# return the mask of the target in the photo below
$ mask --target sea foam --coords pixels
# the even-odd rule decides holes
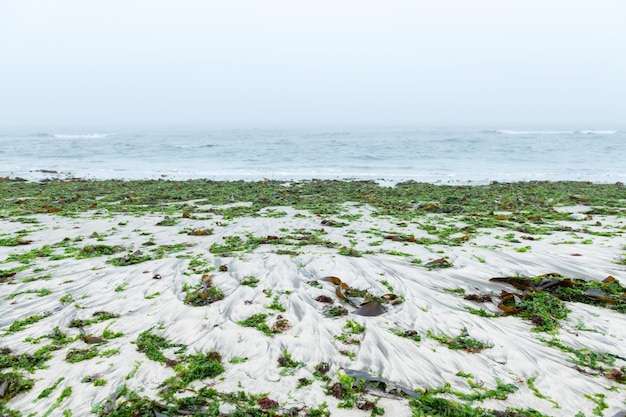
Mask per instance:
[[[53,137],[59,139],[82,139],[80,138],[89,139],[99,139],[108,137],[113,135],[114,134],[104,133],[92,133],[88,134],[53,134]]]

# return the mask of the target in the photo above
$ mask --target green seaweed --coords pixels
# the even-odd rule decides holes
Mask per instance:
[[[272,336],[278,332],[273,330],[266,324],[266,320],[268,316],[267,314],[260,313],[252,316],[244,320],[238,321],[237,323],[242,326],[247,327],[251,327],[256,329],[262,332],[268,336]]]
[[[491,348],[492,346],[477,340],[470,337],[466,328],[463,328],[458,336],[449,336],[445,334],[436,334],[428,330],[426,335],[430,338],[436,340],[442,344],[446,345],[449,349],[458,350],[463,350],[470,353],[475,353],[487,348]]]
[[[22,320],[17,320],[12,323],[6,331],[5,329],[5,334],[15,333],[25,329],[25,328],[42,320],[47,317],[48,317],[53,313],[47,312],[43,312],[43,313],[30,316]]]
[[[164,363],[168,362],[169,359],[165,357],[162,351],[166,349],[175,348],[179,348],[174,352],[177,354],[182,354],[186,348],[186,345],[182,344],[169,342],[161,336],[151,333],[152,328],[139,334],[135,342],[138,351],[143,353],[150,359],[159,362]]]

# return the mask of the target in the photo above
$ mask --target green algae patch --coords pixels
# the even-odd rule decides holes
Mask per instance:
[[[52,357],[49,351],[58,349],[60,347],[54,346],[47,346],[38,350],[34,354],[18,353],[14,353],[7,347],[0,349],[0,369],[13,368],[14,370],[23,369],[32,373],[37,369],[41,369],[46,367],[45,363]]]
[[[467,329],[463,328],[458,336],[451,336],[444,334],[436,334],[428,330],[427,335],[428,337],[437,341],[442,344],[446,345],[449,349],[458,350],[463,350],[470,353],[476,353],[493,346],[480,341],[471,337],[470,336]]]
[[[17,320],[12,323],[7,330],[6,329],[4,334],[16,333],[23,330],[29,326],[38,322],[51,315],[53,313],[47,312],[42,313],[33,315],[21,320]]]
[[[567,214],[552,209],[561,206],[586,205],[594,208],[593,214],[624,214],[623,202],[626,198],[626,190],[622,184],[596,184],[585,182],[541,182],[493,183],[488,185],[466,186],[439,185],[410,181],[397,184],[393,187],[382,186],[373,181],[310,180],[293,182],[286,187],[282,181],[227,181],[193,180],[188,181],[146,180],[129,181],[111,180],[101,181],[76,179],[72,180],[47,180],[40,183],[11,181],[0,182],[0,215],[7,217],[20,217],[40,213],[52,213],[65,216],[105,208],[110,212],[136,214],[158,211],[166,213],[175,219],[182,211],[180,203],[194,200],[215,206],[244,202],[252,204],[227,207],[214,207],[208,211],[228,219],[244,216],[258,216],[261,209],[268,206],[287,206],[329,216],[345,213],[344,202],[367,204],[377,209],[377,214],[409,220],[423,214],[461,214],[470,218],[480,215],[482,224],[488,220],[487,227],[500,226],[515,228],[537,225],[548,219],[567,219]],[[499,210],[513,212],[508,216],[493,214]]]
[[[107,260],[107,264],[108,263],[115,266],[128,266],[137,264],[153,259],[149,254],[144,254],[141,250],[137,250],[122,257]]]
[[[574,369],[584,374],[597,375],[602,375],[611,380],[621,383],[626,383],[626,365],[618,367],[615,362],[619,360],[626,363],[626,357],[605,352],[600,352],[584,347],[578,349],[568,345],[555,338],[549,339],[541,338],[540,340],[544,342],[548,346],[555,348],[563,352],[570,354],[569,360],[575,364]]]
[[[97,323],[115,318],[119,318],[120,314],[103,311],[93,312],[91,319],[75,319],[70,322],[69,327],[72,328],[79,328],[87,326],[92,324]]]
[[[272,336],[279,332],[274,330],[270,328],[266,322],[268,315],[269,314],[259,313],[248,318],[237,322],[240,325],[244,327],[249,327],[257,329],[263,333],[268,336]]]
[[[23,392],[29,391],[33,387],[35,382],[33,379],[25,378],[21,373],[15,372],[10,372],[6,373],[0,373],[0,407],[5,402]]]
[[[177,343],[171,343],[161,336],[151,333],[151,329],[149,329],[141,333],[140,333],[135,342],[138,351],[143,353],[150,359],[157,362],[166,363],[171,360],[164,355],[163,351],[167,349],[176,348],[175,354],[181,354],[186,350],[186,345]]]
[[[212,276],[205,274],[201,278],[199,283],[193,286],[188,285],[187,283],[183,284],[183,291],[185,294],[184,303],[195,307],[208,305],[224,298],[224,292],[212,283]]]

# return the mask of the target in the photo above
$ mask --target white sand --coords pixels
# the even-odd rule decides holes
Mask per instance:
[[[496,378],[520,388],[504,400],[490,399],[472,405],[497,410],[509,407],[532,408],[550,416],[573,416],[579,411],[590,417],[597,404],[587,397],[602,393],[608,408],[602,411],[606,417],[625,409],[626,386],[601,376],[589,376],[576,370],[568,354],[547,345],[538,339],[557,337],[566,345],[626,356],[626,316],[610,309],[568,302],[571,312],[556,335],[532,331],[531,323],[516,316],[485,318],[469,313],[464,305],[500,314],[496,304],[471,302],[445,289],[464,289],[467,293],[515,291],[512,286],[489,282],[490,277],[517,275],[533,276],[553,272],[574,278],[601,280],[611,275],[626,283],[625,267],[614,262],[623,254],[624,236],[604,237],[572,232],[558,232],[513,244],[502,238],[509,230],[482,230],[475,239],[455,247],[396,242],[367,231],[421,235],[427,234],[414,222],[400,228],[396,220],[372,217],[368,207],[349,207],[349,212],[364,215],[343,228],[321,226],[321,217],[283,207],[276,208],[288,214],[280,218],[265,217],[224,220],[215,214],[204,220],[182,218],[179,212],[175,226],[155,226],[164,215],[123,216],[94,211],[74,219],[48,215],[30,216],[40,221],[34,225],[0,219],[0,233],[13,237],[18,230],[30,229],[31,245],[0,248],[0,261],[15,253],[24,253],[43,246],[83,237],[77,246],[97,244],[122,245],[129,250],[119,254],[80,260],[69,258],[53,261],[43,257],[0,286],[0,348],[7,347],[15,353],[32,353],[49,341],[32,344],[24,339],[44,336],[55,326],[74,337],[79,329],[67,327],[73,319],[89,319],[97,311],[115,312],[121,316],[85,327],[86,332],[99,337],[105,328],[125,335],[98,347],[100,351],[119,348],[119,354],[69,364],[64,360],[69,349],[89,347],[79,339],[53,353],[48,369],[38,369],[30,377],[36,380],[33,389],[10,400],[6,406],[27,415],[33,411],[43,415],[56,401],[64,387],[72,386],[72,393],[51,416],[70,408],[74,416],[90,416],[92,408],[124,385],[154,399],[163,380],[175,374],[171,368],[149,359],[133,344],[139,334],[149,329],[174,343],[188,344],[187,352],[219,350],[226,372],[216,378],[192,383],[196,388],[208,383],[220,392],[266,393],[284,408],[314,406],[327,402],[332,416],[369,415],[367,411],[337,409],[338,399],[324,393],[324,384],[312,377],[316,363],[330,362],[330,376],[335,382],[344,369],[364,371],[412,389],[434,389],[450,383],[452,391],[473,392],[461,372],[473,375],[473,380],[487,389],[496,387]],[[338,249],[319,246],[284,247],[302,252],[296,256],[276,254],[278,246],[264,245],[250,251],[233,252],[233,257],[215,256],[208,250],[214,242],[223,243],[226,235],[283,236],[299,229],[309,231],[323,229],[328,233],[321,238],[349,246],[354,239],[358,250],[376,252],[358,257],[340,256]],[[336,276],[354,288],[365,289],[378,296],[390,291],[380,282],[385,279],[406,302],[388,307],[388,312],[376,317],[346,316],[332,319],[323,315],[327,305],[314,299],[324,294],[351,311],[355,309],[337,297],[333,283],[320,281],[322,289],[307,284],[328,275]],[[217,269],[224,264],[229,270],[213,272],[213,284],[225,292],[225,299],[204,307],[184,305],[183,284],[196,285],[202,276],[188,271],[189,256],[199,255]],[[131,266],[114,266],[105,262],[140,248],[145,253],[158,246],[141,247],[150,238],[158,245],[194,243],[184,251]],[[428,331],[456,336],[464,327],[472,337],[494,346],[477,353],[453,350],[426,336]],[[257,313],[273,314],[266,321],[271,325],[281,313],[294,327],[272,337],[236,323]],[[370,388],[364,396],[379,403],[388,416],[411,416],[408,400]],[[623,230],[626,224],[623,218],[595,216],[562,224],[609,231]],[[365,326],[360,345],[347,345],[335,339],[349,319]],[[292,375],[281,376],[277,361],[285,348],[295,360],[306,363]],[[53,314],[17,333],[5,333],[13,322],[45,311]],[[446,255],[454,267],[431,270],[411,262],[415,257],[426,263]],[[264,307],[273,301],[263,291],[271,290],[286,308],[284,314]],[[418,331],[420,343],[394,335],[389,328]],[[212,236],[189,236],[180,230],[214,228]],[[47,288],[53,293],[42,297],[28,293],[5,299],[13,293]],[[96,375],[108,382],[103,387],[81,382],[84,377]],[[65,378],[47,398],[37,400],[37,396],[61,377]],[[535,377],[535,387],[553,402],[535,396],[526,381]],[[260,280],[256,289],[239,284],[248,275]],[[296,390],[298,378],[313,378],[313,384]],[[50,279],[22,282],[26,278],[51,274]],[[75,302],[63,305],[59,298],[69,293]],[[412,256],[381,254],[380,250],[405,252]],[[0,270],[18,267],[20,263],[0,263]],[[248,357],[244,363],[228,363],[232,357]],[[94,231],[104,236],[103,242],[89,237]],[[354,361],[339,351],[354,352]],[[126,379],[139,362],[137,373]],[[614,368],[626,365],[618,358]],[[530,246],[525,253],[515,249]],[[173,348],[165,355],[174,358]],[[152,300],[145,297],[159,292]],[[518,239],[525,234],[513,232]]]

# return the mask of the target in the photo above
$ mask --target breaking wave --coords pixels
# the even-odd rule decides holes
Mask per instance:
[[[524,131],[518,130],[496,130],[495,133],[505,134],[510,135],[552,135],[575,134],[581,134],[604,135],[608,135],[617,133],[617,130],[582,130],[578,131],[574,130],[534,130]]]
[[[528,131],[506,130],[496,130],[496,134],[497,133],[512,135],[535,135],[566,134],[572,134],[577,132],[575,131],[562,131],[550,130]]]
[[[54,139],[55,138],[62,139],[78,139],[82,138],[87,139],[99,139],[108,137],[113,135],[114,134],[102,133],[92,133],[90,134],[53,134]]]
[[[579,132],[582,134],[590,134],[607,135],[614,134],[618,132],[615,130],[583,130]]]

